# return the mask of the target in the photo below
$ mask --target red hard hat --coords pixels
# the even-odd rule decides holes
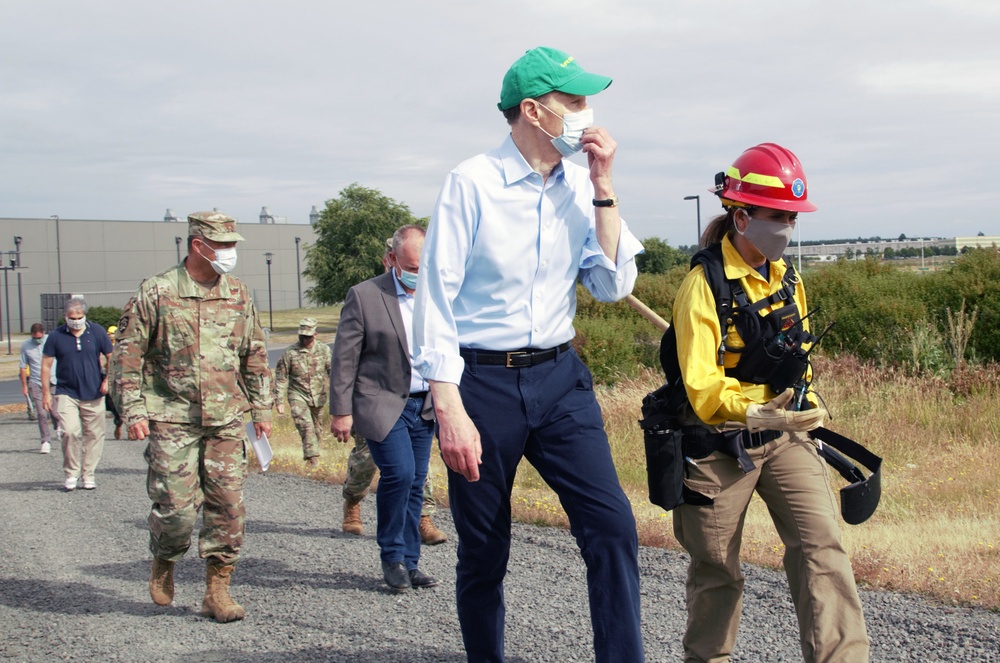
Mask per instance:
[[[713,192],[721,198],[724,206],[756,206],[794,212],[813,212],[818,208],[808,201],[808,191],[805,174],[797,157],[789,150],[774,143],[763,143],[747,150],[739,156],[727,172],[718,174]]]

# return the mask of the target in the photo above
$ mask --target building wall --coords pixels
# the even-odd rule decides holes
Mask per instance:
[[[20,274],[25,331],[33,322],[41,320],[40,295],[44,293],[67,293],[121,291],[135,291],[143,279],[177,264],[178,248],[182,259],[186,254],[187,224],[149,221],[118,221],[24,218],[0,218],[0,244],[4,268],[11,265],[11,254],[16,248],[14,237],[21,236],[20,269],[7,270],[11,331],[21,331],[18,307],[17,279]],[[274,311],[298,306],[295,236],[301,238],[298,252],[301,269],[305,268],[306,249],[316,240],[313,228],[306,224],[274,224],[240,223],[237,230],[247,239],[237,245],[238,261],[234,274],[245,281],[253,292],[264,321],[267,326],[268,296],[267,266],[264,252],[272,252],[271,283]],[[302,277],[303,306],[310,306],[304,292],[314,284]],[[7,297],[0,282],[0,300]],[[5,319],[7,301],[0,310]],[[4,319],[3,332],[8,327]]]

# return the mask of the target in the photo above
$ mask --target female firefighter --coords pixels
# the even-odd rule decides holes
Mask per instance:
[[[807,390],[807,350],[817,337],[809,335],[805,291],[793,268],[782,259],[800,212],[814,212],[802,167],[792,152],[771,142],[747,149],[726,172],[716,176],[716,191],[726,212],[711,221],[701,238],[701,261],[690,271],[678,292],[673,309],[679,363],[688,405],[682,418],[684,465],[684,503],[673,512],[675,536],[691,557],[686,586],[688,616],[684,645],[686,661],[724,661],[731,654],[739,626],[744,579],[740,569],[740,549],[745,515],[754,490],[765,503],[785,547],[784,564],[799,625],[801,647],[806,661],[868,661],[869,641],[849,558],[841,544],[835,502],[828,485],[825,465],[806,432],[822,425],[827,412]],[[717,307],[719,291],[732,300],[726,308]],[[724,283],[713,292],[709,271]]]

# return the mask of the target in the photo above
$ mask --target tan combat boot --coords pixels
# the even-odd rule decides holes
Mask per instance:
[[[435,545],[447,542],[447,538],[446,534],[437,528],[429,515],[422,515],[419,522],[419,532],[423,543],[427,545]]]
[[[173,580],[174,562],[161,559],[154,556],[152,563],[152,568],[149,583],[150,596],[155,604],[163,606],[170,605],[174,597],[174,584]]]
[[[229,593],[230,577],[234,569],[234,565],[220,565],[210,563],[206,564],[206,591],[203,601],[201,614],[210,617],[221,623],[225,623],[243,619],[245,615],[243,607],[233,601]]]
[[[363,533],[363,526],[360,513],[360,501],[355,502],[346,500],[344,501],[342,531],[345,533],[360,535]]]

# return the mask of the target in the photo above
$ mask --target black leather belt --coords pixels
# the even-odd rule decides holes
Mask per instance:
[[[409,394],[409,399],[426,399],[428,391],[423,391],[419,392],[414,392]]]
[[[460,353],[465,360],[484,365],[498,365],[510,368],[519,368],[533,366],[554,359],[558,354],[569,350],[571,346],[569,341],[556,347],[547,349],[536,349],[528,348],[507,352],[461,348]]]
[[[756,433],[751,433],[747,430],[741,431],[741,438],[742,446],[746,449],[756,448],[776,439],[782,435],[782,431],[772,430],[767,430]]]

